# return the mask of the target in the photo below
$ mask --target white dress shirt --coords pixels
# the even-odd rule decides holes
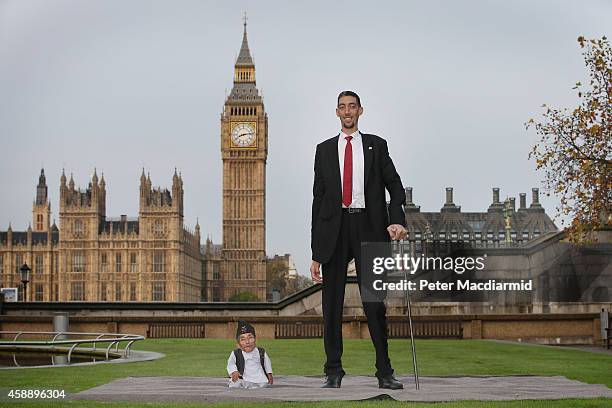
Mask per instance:
[[[353,158],[352,162],[353,166],[352,183],[352,201],[348,208],[365,208],[364,174],[364,157],[362,137],[359,131],[357,131],[350,135],[340,132],[338,143],[338,149],[339,165],[341,180],[341,191],[343,191],[344,169],[344,162],[345,150],[347,142],[346,137],[351,135],[352,154]],[[344,203],[341,207],[345,208]]]
[[[272,373],[272,368],[271,361],[266,351],[264,355],[265,374],[261,366],[259,350],[256,346],[251,352],[241,351],[243,355],[245,362],[244,372],[242,376],[245,382],[254,383],[268,383],[268,378],[266,373]],[[234,353],[232,350],[227,362],[227,372],[231,377],[231,373],[238,370]]]

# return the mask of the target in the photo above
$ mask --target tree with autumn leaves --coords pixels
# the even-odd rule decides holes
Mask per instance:
[[[579,102],[575,109],[558,109],[543,105],[545,109],[541,123],[531,118],[526,124],[526,128],[534,128],[540,138],[528,155],[536,161],[536,169],[544,172],[544,183],[546,190],[560,197],[560,204],[557,210],[559,214],[568,216],[572,219],[567,229],[570,240],[576,242],[590,242],[596,240],[594,230],[612,228],[612,49],[607,38],[595,39],[587,39],[579,37],[578,42],[583,51],[583,55],[590,79],[588,85],[577,83],[575,87]]]

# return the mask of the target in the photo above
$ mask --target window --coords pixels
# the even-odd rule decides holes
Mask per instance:
[[[485,221],[467,221],[467,223],[473,231],[481,231],[483,226],[484,226]]]
[[[115,285],[115,301],[121,301],[122,299],[122,291],[121,284],[120,282],[116,282]]]
[[[41,214],[37,214],[36,219],[37,219],[36,224],[37,231],[42,231],[43,229],[43,215]]]
[[[107,301],[107,283],[105,282],[101,282],[100,285],[100,301],[104,301],[103,302]]]
[[[137,272],[137,254],[135,253],[130,253],[130,272]]]
[[[101,272],[108,272],[108,254],[106,253],[102,253],[101,256],[101,263],[100,268]]]
[[[4,271],[4,258],[3,254],[0,254],[0,280],[1,282],[2,278],[1,274],[2,275]]]
[[[164,272],[165,270],[165,252],[163,251],[155,250],[153,256],[153,272]]]
[[[165,282],[153,282],[152,285],[152,300],[155,301],[165,301]]]
[[[213,287],[213,292],[212,296],[213,298],[213,302],[219,302],[220,300],[220,288],[216,287]]]
[[[85,272],[85,257],[83,251],[74,251],[73,254],[73,271],[76,272]]]
[[[43,262],[43,255],[39,254],[38,253],[35,257],[35,261],[34,270],[35,274],[42,274],[43,272],[44,267]]]
[[[35,284],[35,301],[43,301],[43,284]]]
[[[162,220],[156,220],[154,224],[154,233],[158,235],[160,235],[164,233],[164,225]]]
[[[115,258],[115,272],[122,272],[122,258],[120,253],[116,253]]]
[[[83,301],[84,299],[84,283],[82,282],[73,282],[71,285],[71,300],[74,301]]]
[[[23,261],[23,255],[21,254],[16,254],[15,257],[15,273],[18,274],[20,273],[20,269],[24,262]]]
[[[220,264],[218,263],[213,263],[213,274],[212,279],[215,280],[219,280],[220,278]]]
[[[82,235],[84,231],[83,228],[83,221],[79,219],[78,219],[74,221],[74,234],[77,235]]]
[[[131,282],[130,285],[130,291],[129,300],[132,301],[136,301],[136,284],[135,282]]]

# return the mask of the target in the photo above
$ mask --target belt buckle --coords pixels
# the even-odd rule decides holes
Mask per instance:
[[[349,214],[352,214],[361,212],[361,209],[357,208],[355,208],[349,207],[348,210]]]

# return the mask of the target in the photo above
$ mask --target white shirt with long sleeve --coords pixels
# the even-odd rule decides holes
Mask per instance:
[[[346,137],[348,136],[352,136],[351,144],[352,148],[352,163],[353,167],[352,182],[352,201],[349,207],[352,208],[365,208],[364,169],[364,157],[362,137],[359,131],[357,131],[350,135],[347,135],[340,131],[338,142],[338,149],[339,165],[341,180],[341,192],[343,187],[344,174],[344,159],[347,142]]]
[[[256,346],[251,352],[246,352],[241,350],[245,363],[244,372],[242,375],[242,382],[260,384],[268,384],[268,378],[266,373],[272,373],[272,368],[271,361],[266,351],[264,354],[265,373],[261,366],[259,350]],[[233,372],[238,371],[234,352],[232,350],[227,362],[227,371],[230,376]],[[230,387],[232,382],[230,378]]]

